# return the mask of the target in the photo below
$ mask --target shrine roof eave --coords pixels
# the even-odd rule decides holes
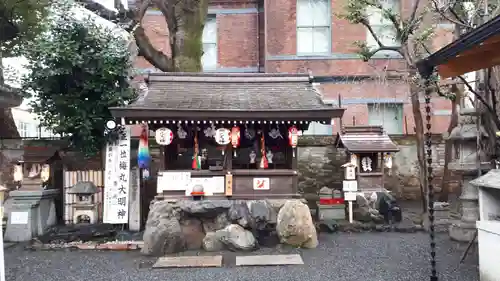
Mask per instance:
[[[500,46],[500,16],[497,16],[469,32],[461,36],[456,40],[432,54],[426,58],[419,60],[416,64],[418,71],[424,78],[428,78],[437,67],[438,72],[442,78],[447,78],[461,75],[470,72],[491,67],[500,64],[500,55],[498,49]]]
[[[382,126],[350,126],[342,128],[341,132],[336,134],[335,145],[338,148],[343,148],[352,153],[377,153],[398,152],[399,148],[383,130]]]
[[[345,148],[348,152],[353,153],[382,153],[395,152],[399,152],[399,149],[397,148],[365,148],[367,149],[361,148],[349,149],[348,147],[344,147],[340,146],[336,148]]]
[[[371,142],[361,141],[352,141],[347,143],[343,143],[338,136],[335,142],[336,148],[343,148],[352,153],[382,153],[395,152],[399,152],[400,150],[395,144],[382,141],[375,141]]]
[[[115,107],[110,109],[114,118],[137,119],[177,119],[200,120],[216,119],[227,120],[278,120],[285,120],[290,121],[294,120],[309,121],[326,121],[330,122],[332,118],[342,118],[345,108],[314,109],[308,110],[301,109],[287,110],[209,110],[205,109],[201,110],[197,109],[154,109],[146,107]]]

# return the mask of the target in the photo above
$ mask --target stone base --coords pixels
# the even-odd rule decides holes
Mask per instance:
[[[450,218],[450,211],[449,204],[445,202],[434,202],[434,226],[435,232],[442,233],[450,232],[449,231],[452,221]],[[422,219],[424,230],[429,231],[430,229],[429,215],[427,212]]]
[[[474,237],[476,230],[476,225],[475,223],[471,223],[460,221],[456,221],[451,224],[449,228],[449,235],[452,240],[463,242],[470,242]]]
[[[219,251],[225,249],[236,251],[251,251],[260,246],[274,247],[280,242],[304,248],[315,248],[318,243],[316,229],[309,208],[299,200],[283,200],[279,201],[257,200],[205,200],[195,201],[189,200],[163,201],[152,202],[149,212],[143,239],[145,244],[141,251],[145,255],[158,256],[188,250],[194,250]]]
[[[20,190],[15,191],[10,191],[9,196],[12,201],[10,210],[6,210],[8,217],[6,229],[4,236],[4,240],[15,242],[28,241],[37,236],[43,235],[47,228],[56,224],[56,215],[54,199],[57,195],[59,191],[57,190],[32,190],[28,191]]]

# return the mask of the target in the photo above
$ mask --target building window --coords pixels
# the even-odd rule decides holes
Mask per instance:
[[[209,70],[215,70],[217,67],[217,25],[215,17],[207,17],[204,28],[202,38],[203,47],[202,66],[204,71]]]
[[[400,103],[378,103],[374,104],[368,104],[368,121],[369,125],[382,125],[386,133],[391,134],[403,134],[403,105]]]
[[[24,138],[28,136],[28,124],[24,122],[16,122],[17,129],[20,136],[20,137]]]
[[[379,9],[371,6],[367,8],[367,15],[369,23],[377,37],[383,45],[387,46],[396,47],[400,46],[400,42],[396,37],[396,30],[394,24],[390,20],[383,16],[383,11]],[[379,2],[385,10],[390,10],[394,13],[399,14],[400,10],[400,4],[399,0],[380,0]],[[375,49],[380,46],[372,35],[368,29],[367,32],[367,46],[371,49]],[[380,52],[387,53],[392,51],[382,51]]]
[[[41,138],[52,138],[56,136],[52,130],[48,128],[43,127],[39,126],[41,127],[38,127],[38,137]]]
[[[315,136],[322,135],[327,135],[331,136],[333,133],[333,125],[318,123],[320,122],[311,122],[309,125],[308,129],[303,132],[303,135],[317,135]]]
[[[297,3],[297,53],[305,55],[323,54],[327,54],[331,52],[331,29],[330,31],[331,22],[330,13],[331,15],[329,0],[298,0]]]

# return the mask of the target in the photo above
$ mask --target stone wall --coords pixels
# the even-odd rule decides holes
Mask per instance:
[[[311,137],[302,137],[299,143],[298,153],[299,161],[299,189],[305,193],[314,193],[323,186],[332,187],[340,187],[343,179],[343,169],[339,167],[346,162],[346,158],[344,150],[334,148],[334,141],[335,137],[329,136],[319,136]],[[393,169],[385,178],[385,188],[392,191],[395,196],[401,199],[416,199],[420,198],[419,178],[416,145],[416,139],[412,136],[391,137],[401,150],[395,154],[393,160]],[[433,150],[434,186],[439,189],[441,185],[444,161],[444,143],[440,137],[436,137],[434,141]],[[457,192],[458,181],[458,176],[453,175],[450,184],[453,192]]]

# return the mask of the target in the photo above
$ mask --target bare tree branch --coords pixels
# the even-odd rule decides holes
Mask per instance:
[[[166,0],[168,1],[162,0],[153,0],[155,5],[160,11],[164,17],[167,23],[167,25],[169,29],[174,28],[175,22],[174,24],[175,12],[175,3],[172,4],[172,0]]]
[[[412,22],[415,20],[417,12],[420,2],[420,0],[416,0],[415,2],[414,0],[414,5],[413,5],[411,14],[409,19],[411,23]]]
[[[500,127],[500,121],[496,116],[496,110],[493,110],[493,109],[489,103],[485,100],[483,96],[475,91],[472,87],[465,79],[463,76],[458,76],[458,78],[462,81],[469,91],[470,92],[484,105],[487,110],[491,115],[492,119],[494,120],[495,124],[499,129]]]
[[[436,0],[431,0],[433,7],[435,12],[438,13],[441,18],[452,23],[467,29],[472,29],[473,27],[472,26],[468,24],[457,15],[453,8],[454,7],[448,7],[444,10],[440,8]],[[454,17],[454,18],[449,17],[446,13],[447,11],[451,13]]]
[[[161,51],[157,50],[153,45],[146,34],[144,29],[141,23],[147,10],[152,4],[152,0],[145,0],[141,2],[138,8],[135,9],[134,13],[134,17],[130,26],[129,31],[133,33],[136,43],[139,49],[139,54],[143,56],[146,60],[156,67],[162,71],[167,72],[173,71],[173,62],[172,58],[168,56]]]
[[[500,119],[499,121],[496,114],[496,110],[493,110],[493,109],[489,103],[485,100],[483,96],[476,92],[467,80],[462,76],[458,76],[457,78],[460,79],[467,88],[485,107],[490,114],[491,114],[494,121],[498,128],[500,128]],[[422,43],[423,48],[430,54],[431,54],[430,50]],[[439,85],[436,81],[436,87],[439,88]]]
[[[374,50],[369,50],[369,51],[364,53],[363,55],[365,58],[365,60],[369,60],[372,57],[377,53],[381,51],[393,51],[398,53],[402,56],[404,55],[403,54],[401,50],[401,47],[392,46],[388,46],[384,45],[378,37],[377,35],[370,24],[369,24],[367,20],[362,20],[361,23],[363,25],[367,28],[371,35],[375,40],[377,42],[378,46],[379,47]],[[366,45],[365,46],[367,49]]]

